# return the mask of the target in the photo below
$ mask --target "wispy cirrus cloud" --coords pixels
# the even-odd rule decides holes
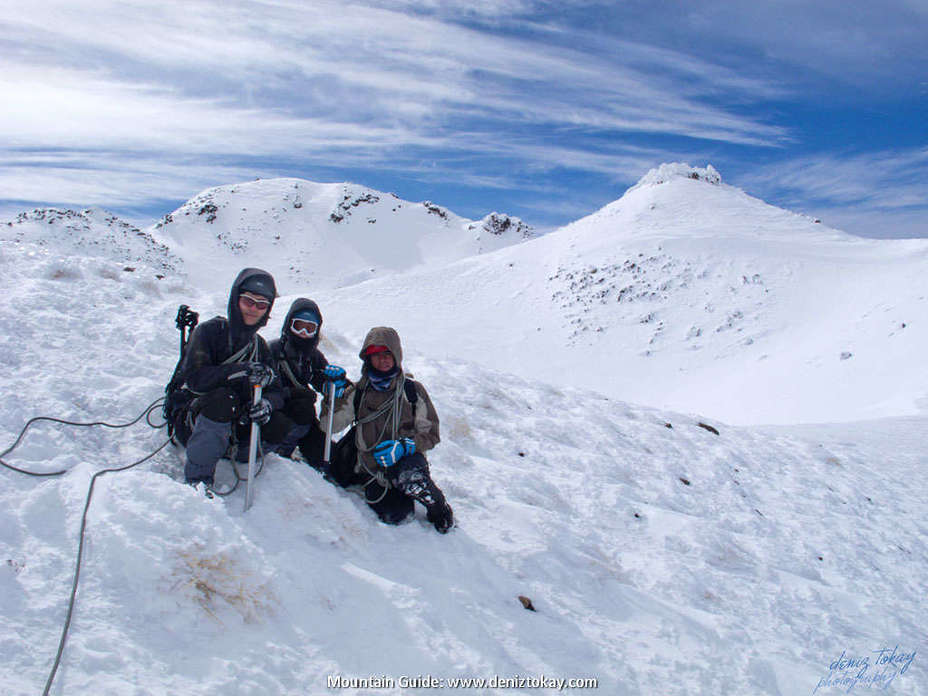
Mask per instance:
[[[832,75],[840,63],[850,67],[869,62],[863,73],[871,83],[894,65],[889,47],[917,67],[926,63],[910,38],[927,25],[919,3],[888,0],[889,11],[877,12],[859,0],[829,1],[810,7],[788,0],[779,9],[711,0],[694,5],[629,2],[497,0],[470,2],[298,2],[294,0],[191,0],[182,4],[137,0],[35,0],[25,13],[8,0],[0,3],[0,182],[28,174],[31,184],[12,185],[30,200],[73,201],[77,206],[113,194],[116,204],[131,195],[130,183],[109,184],[107,176],[134,183],[138,207],[172,198],[179,189],[193,195],[209,170],[220,176],[284,175],[355,180],[402,191],[401,183],[429,181],[441,190],[464,187],[471,202],[481,190],[488,208],[504,209],[502,192],[557,192],[578,179],[598,188],[597,199],[662,161],[685,159],[742,167],[760,151],[768,162],[795,160],[808,145],[809,131],[789,113],[790,103],[808,100],[809,75]],[[44,155],[44,165],[21,166],[25,155]],[[869,25],[861,29],[846,15],[867,17]],[[537,206],[542,216],[559,206]],[[866,35],[850,46],[855,30]],[[86,180],[69,182],[83,169]]]
[[[192,182],[195,191],[228,182],[248,180],[261,175],[257,169],[225,165],[220,162],[202,163],[193,159],[187,162],[174,162],[140,153],[129,154],[121,151],[112,153],[95,153],[92,159],[98,168],[90,168],[87,155],[75,152],[47,153],[19,153],[0,169],[0,186],[5,198],[17,201],[43,201],[50,205],[66,205],[72,201],[81,201],[88,206],[133,208],[139,204],[139,188],[152,187],[165,201],[190,198]]]
[[[785,130],[699,100],[706,93],[718,91],[720,81],[748,96],[754,89],[763,94],[770,87],[699,60],[617,41],[612,59],[604,60],[599,54],[546,44],[544,40],[493,35],[464,27],[376,8],[316,3],[298,13],[288,3],[191,3],[173,15],[152,5],[136,4],[145,33],[133,36],[122,4],[100,2],[94,12],[77,13],[65,2],[46,13],[36,12],[20,24],[7,22],[7,36],[15,36],[35,60],[53,63],[67,54],[72,90],[98,94],[101,80],[132,84],[140,92],[156,92],[160,101],[175,97],[178,116],[189,110],[197,123],[199,99],[220,99],[231,110],[267,110],[346,126],[378,120],[422,128],[453,124],[455,118],[484,118],[501,123],[523,120],[576,127],[669,133],[694,137],[762,144],[782,136]],[[703,77],[687,81],[683,90],[672,75]],[[33,48],[40,39],[56,47],[54,51]],[[5,73],[18,75],[23,68],[12,61]],[[33,69],[28,80],[41,88]]]
[[[843,155],[823,153],[797,158],[765,168],[762,172],[744,177],[753,185],[769,187],[776,186],[785,193],[799,193],[825,203],[865,205],[873,209],[924,205],[928,191],[928,146],[924,148],[903,151],[884,151]]]
[[[860,235],[873,237],[906,236],[928,236],[928,147],[900,151],[883,151],[851,154],[823,153],[796,158],[744,176],[739,183],[754,189],[766,190],[786,207],[804,210],[822,217],[832,225]]]

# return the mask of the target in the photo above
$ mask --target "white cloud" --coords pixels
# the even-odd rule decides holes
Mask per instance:
[[[793,148],[800,138],[788,119],[763,105],[795,98],[793,77],[845,67],[871,76],[884,71],[890,48],[910,64],[901,74],[925,65],[910,38],[926,26],[924,4],[899,0],[872,7],[861,1],[740,5],[718,0],[676,6],[631,0],[621,2],[504,0],[344,3],[325,0],[190,0],[182,4],[149,0],[34,0],[26,13],[18,2],[0,0],[0,176],[4,198],[102,204],[187,197],[207,178],[214,184],[251,176],[252,162],[265,169],[261,175],[303,175],[310,169],[392,171],[414,179],[500,190],[557,189],[554,180],[536,181],[532,174],[570,170],[625,184],[662,160],[725,160],[711,153],[762,147],[769,153]],[[774,171],[793,179],[790,196],[819,195],[813,159]],[[863,195],[852,177],[830,195]],[[48,154],[44,164],[23,164],[24,153]],[[915,187],[901,186],[896,206],[916,196]]]
[[[847,206],[830,207],[824,206],[813,209],[813,214],[831,227],[863,237],[880,238],[928,238],[928,210],[897,209],[872,210],[865,207]]]
[[[739,184],[782,206],[818,216],[833,226],[866,236],[928,236],[928,148],[900,151],[884,151],[843,156],[825,153],[793,159],[741,177]]]
[[[634,131],[663,132],[724,141],[762,143],[784,136],[783,130],[709,104],[704,98],[724,87],[750,99],[768,94],[771,87],[693,58],[623,42],[611,42],[608,55],[560,47],[537,39],[508,37],[384,9],[331,3],[187,3],[183,4],[87,2],[81,10],[69,2],[44,1],[21,20],[6,19],[6,34],[17,49],[8,55],[28,55],[29,63],[8,57],[4,75],[27,73],[29,85],[59,91],[62,66],[74,66],[67,79],[76,102],[72,117],[93,121],[109,107],[118,110],[123,98],[132,101],[130,90],[109,91],[105,105],[84,100],[89,109],[81,109],[80,93],[99,97],[101,82],[134,86],[161,102],[181,122],[189,111],[193,124],[203,121],[202,102],[227,109],[232,121],[244,110],[271,111],[351,129],[355,123],[394,122],[407,129],[427,129],[463,118],[486,118],[511,124],[527,117],[539,123]],[[645,71],[631,62],[650,65]],[[99,131],[112,132],[110,122]]]
[[[765,169],[744,178],[755,186],[777,186],[786,191],[801,192],[803,196],[839,204],[865,204],[873,208],[894,208],[909,205],[928,205],[928,148],[903,151],[884,151],[843,156],[839,154],[824,153],[797,158]]]
[[[925,33],[928,28],[928,8],[925,3],[902,0],[827,0],[811,3],[804,0],[782,0],[778,2],[740,3],[712,0],[707,3],[700,3],[694,11],[694,25],[701,25],[707,34],[752,46],[764,52],[769,58],[821,73],[851,84],[905,81],[922,74],[928,63],[924,50]]]
[[[142,157],[127,157],[121,153],[114,156],[100,156],[90,165],[82,158],[72,154],[36,154],[20,155],[7,166],[0,168],[0,186],[5,198],[18,201],[33,201],[51,205],[74,207],[98,206],[105,207],[139,207],[153,201],[186,199],[211,186],[252,179],[263,174],[256,170],[218,164],[174,163]]]
[[[0,138],[9,145],[24,148],[73,148],[81,150],[122,148],[182,153],[256,153],[277,155],[320,147],[365,147],[388,142],[398,144],[430,144],[434,139],[399,128],[384,128],[352,123],[335,123],[321,118],[293,117],[272,108],[245,108],[223,103],[217,99],[193,99],[153,86],[112,81],[98,75],[60,69],[48,71],[17,65],[15,69],[0,76],[0,97],[6,105],[0,116]]]
[[[763,97],[771,87],[684,55],[623,42],[569,49],[538,38],[507,37],[392,10],[334,3],[252,3],[58,2],[39,0],[28,14],[0,10],[8,50],[0,58],[0,143],[0,179],[10,183],[3,196],[26,200],[118,205],[134,196],[137,203],[188,194],[202,182],[195,170],[228,171],[210,164],[226,158],[277,163],[277,170],[292,173],[295,167],[389,168],[415,178],[423,175],[422,157],[460,165],[442,167],[446,178],[472,187],[491,180],[498,187],[531,189],[531,182],[509,183],[480,165],[482,158],[506,162],[508,171],[549,171],[558,168],[613,174],[630,166],[630,146],[603,146],[583,139],[602,130],[670,134],[747,144],[773,144],[786,140],[786,131],[708,103],[707,93],[726,85],[748,99]],[[552,144],[546,134],[553,128],[573,130],[580,138],[568,144]],[[146,166],[128,177],[124,161],[158,162],[157,170],[178,176],[153,175]],[[22,152],[49,153],[44,174],[36,163],[22,168]],[[653,150],[631,154],[636,163],[654,164]],[[686,76],[685,88],[673,77]]]

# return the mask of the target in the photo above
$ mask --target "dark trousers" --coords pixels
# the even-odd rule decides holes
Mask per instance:
[[[280,429],[283,434],[273,450],[282,456],[290,457],[295,449],[299,448],[304,460],[311,466],[317,469],[321,468],[324,451],[325,436],[320,426],[315,409],[315,397],[298,397],[289,399],[280,414]]]
[[[188,482],[201,481],[212,483],[217,463],[229,450],[232,443],[237,442],[236,458],[240,461],[247,461],[251,424],[239,422],[242,415],[247,412],[247,407],[233,390],[223,387],[204,394],[193,401],[175,431],[178,438],[186,447],[185,477]],[[268,423],[261,427],[261,441],[272,444],[284,437],[286,424],[281,413],[275,412]]]
[[[403,458],[392,466],[382,469],[389,484],[386,488],[365,470],[355,471],[357,456],[354,429],[351,429],[333,448],[328,476],[341,487],[356,485],[363,486],[366,501],[382,521],[388,524],[398,524],[414,513],[414,502],[418,501],[426,508],[429,520],[441,515],[446,507],[445,496],[431,478],[427,459],[420,452]]]

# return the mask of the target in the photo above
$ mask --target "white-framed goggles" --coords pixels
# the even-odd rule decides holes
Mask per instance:
[[[290,325],[290,331],[295,335],[304,338],[310,338],[316,335],[319,327],[317,323],[311,320],[296,318],[292,318]]]

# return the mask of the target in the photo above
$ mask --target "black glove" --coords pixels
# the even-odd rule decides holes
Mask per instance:
[[[247,375],[251,384],[255,386],[267,387],[275,379],[275,373],[271,368],[263,363],[257,362],[247,363]]]
[[[271,402],[269,400],[262,398],[258,403],[251,405],[248,412],[248,416],[251,421],[263,426],[270,420],[273,409]]]

